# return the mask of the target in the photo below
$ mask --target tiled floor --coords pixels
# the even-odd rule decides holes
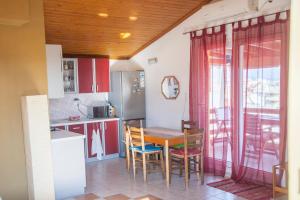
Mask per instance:
[[[87,189],[86,193],[93,193],[100,197],[99,199],[104,199],[104,197],[108,197],[113,195],[120,194],[124,195],[132,199],[136,199],[151,200],[151,198],[139,198],[148,195],[154,195],[152,199],[156,199],[155,197],[166,200],[240,200],[244,199],[239,197],[205,185],[201,185],[196,176],[192,176],[190,182],[190,186],[188,190],[185,190],[184,185],[184,178],[173,175],[171,184],[169,189],[165,186],[165,182],[160,173],[149,174],[148,179],[148,183],[144,183],[143,180],[142,171],[139,170],[135,181],[133,176],[126,171],[124,159],[115,159],[113,160],[109,160],[90,163],[87,164]],[[221,177],[215,177],[206,175],[205,179],[205,183],[216,181],[222,179]]]
[[[190,182],[190,186],[188,190],[184,190],[184,178],[173,175],[172,178],[172,182],[169,189],[165,186],[165,182],[160,173],[149,174],[147,183],[143,182],[142,170],[138,171],[136,180],[134,180],[131,174],[127,173],[125,166],[125,160],[121,158],[117,159],[95,162],[87,164],[87,184],[86,195],[71,199],[73,200],[129,200],[161,200],[159,199],[167,200],[242,200],[242,198],[226,192],[207,186],[206,183],[217,181],[222,179],[222,177],[216,177],[209,175],[205,175],[205,184],[201,185],[195,176],[192,176]],[[285,200],[288,198],[277,198],[281,200]]]

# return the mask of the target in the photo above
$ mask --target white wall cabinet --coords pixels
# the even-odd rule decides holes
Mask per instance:
[[[63,98],[64,96],[64,87],[62,69],[62,47],[61,45],[57,45],[47,44],[46,47],[46,55],[47,65],[48,85],[48,98],[51,99]]]

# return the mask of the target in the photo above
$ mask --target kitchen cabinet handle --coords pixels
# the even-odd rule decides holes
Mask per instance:
[[[91,87],[91,91],[93,92],[93,84]]]
[[[98,83],[96,86],[96,90],[98,93]]]
[[[107,127],[106,122],[104,122],[105,130],[107,130]]]
[[[73,127],[72,130],[79,130],[81,128],[79,127]]]

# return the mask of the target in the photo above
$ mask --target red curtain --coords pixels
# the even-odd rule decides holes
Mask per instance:
[[[231,66],[226,65],[226,42],[225,25],[222,26],[204,30],[200,33],[195,32],[191,33],[190,79],[190,120],[191,120],[197,123],[198,127],[202,127],[206,129],[205,140],[205,164],[205,171],[213,173],[216,175],[224,176],[226,171],[227,154],[230,135],[231,135],[230,126],[231,117],[230,116],[230,97],[228,88],[230,88],[230,73],[227,73]]]
[[[265,17],[259,17],[258,19],[235,23],[233,30],[232,65],[232,96],[234,97],[231,102],[233,110],[233,117],[232,126],[234,134],[232,136],[232,179],[267,184],[272,182],[272,178],[271,174],[272,166],[284,162],[285,158],[287,121],[287,85],[288,63],[288,13],[278,14],[275,19],[268,19]]]

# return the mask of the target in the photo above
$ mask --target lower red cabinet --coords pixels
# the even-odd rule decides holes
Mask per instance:
[[[84,124],[77,124],[75,125],[69,125],[68,128],[69,131],[77,133],[84,135],[85,134],[84,129]]]
[[[105,140],[105,151],[106,155],[108,155],[115,154],[119,152],[118,132],[118,121],[108,121],[104,122]]]
[[[114,120],[116,121],[108,121],[93,123],[87,123],[86,126],[86,130],[85,128],[85,124],[82,124],[68,125],[68,129],[69,131],[81,134],[86,135],[86,141],[87,149],[86,147],[87,155],[87,159],[96,157],[96,154],[92,154],[92,141],[93,131],[99,129],[100,136],[99,136],[103,146],[104,160],[105,156],[109,156],[110,155],[119,153],[119,145],[118,130],[119,124],[118,120]],[[66,129],[64,128],[66,127],[62,126],[61,127],[57,127],[55,128]]]
[[[95,130],[95,132],[98,128],[100,133],[100,134],[99,138],[100,136],[101,142],[102,140],[102,123],[91,123],[87,124],[87,136],[88,152],[88,158],[96,157],[96,154],[92,154],[92,140],[93,130]]]
[[[99,134],[103,149],[103,159],[110,158],[117,156],[112,154],[118,154],[119,152],[119,123],[118,119],[113,121],[106,121],[91,123],[75,124],[63,126],[53,126],[52,128],[60,129],[61,130],[69,130],[67,131],[73,132],[87,136],[86,137],[85,142],[85,146],[87,159],[91,159],[90,161],[95,160],[90,158],[96,158],[96,154],[92,154],[92,151],[93,131],[99,129],[100,136]]]

